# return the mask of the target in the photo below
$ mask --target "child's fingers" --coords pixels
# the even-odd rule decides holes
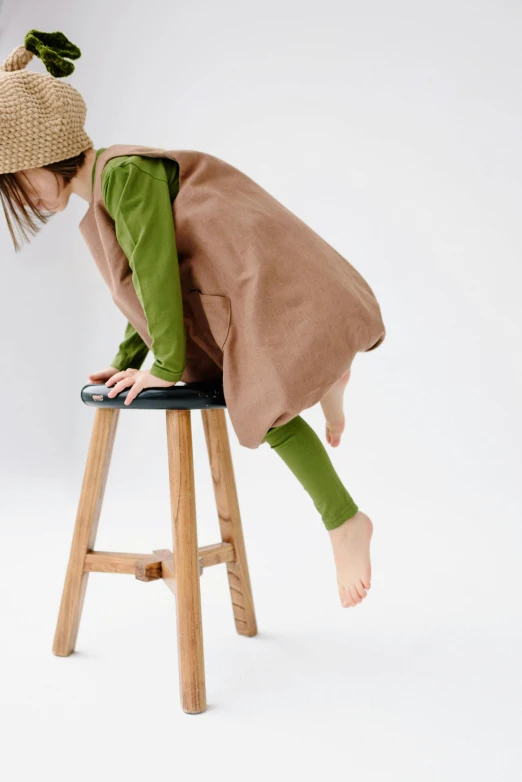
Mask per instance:
[[[130,385],[134,384],[134,378],[131,376],[125,376],[119,380],[114,386],[109,393],[108,397],[112,398],[123,390]],[[113,376],[110,380],[112,381],[117,376]]]
[[[103,381],[107,379],[113,375],[117,370],[112,368],[108,368],[97,372],[92,373],[88,375],[88,380],[94,382],[99,381]]]
[[[137,382],[135,382],[132,387],[127,396],[124,402],[124,406],[129,406],[140,391],[144,387]]]
[[[117,372],[111,376],[107,379],[105,385],[110,386],[117,381],[121,380],[127,377],[129,377],[126,370],[118,372]]]
[[[135,398],[146,386],[146,379],[142,376],[137,379],[133,378],[131,379],[135,381],[125,400],[124,405],[126,406],[130,405]]]
[[[131,368],[126,369],[121,371],[113,370],[110,377],[109,376],[106,382],[106,385],[110,386],[115,380],[120,379],[124,377],[128,377],[133,376],[139,373],[139,370]]]

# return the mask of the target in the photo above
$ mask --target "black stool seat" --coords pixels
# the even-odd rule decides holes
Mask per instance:
[[[95,407],[133,409],[177,409],[184,410],[218,408],[226,408],[226,404],[222,384],[218,381],[207,381],[160,388],[151,388],[143,389],[129,406],[124,404],[130,389],[125,389],[110,399],[108,395],[113,387],[102,384],[87,384],[81,390],[81,399],[86,405]]]

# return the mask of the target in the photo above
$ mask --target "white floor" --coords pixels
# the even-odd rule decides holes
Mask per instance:
[[[139,780],[190,774],[197,780],[218,773],[231,780],[304,779],[340,775],[343,779],[430,782],[434,780],[519,780],[522,769],[520,734],[522,712],[520,611],[516,595],[516,553],[504,552],[499,537],[467,543],[467,562],[462,561],[466,523],[461,517],[458,531],[435,514],[422,520],[422,533],[413,509],[394,519],[376,506],[372,590],[361,606],[343,610],[338,601],[329,541],[305,499],[295,490],[296,516],[284,520],[268,513],[267,497],[242,496],[245,533],[259,629],[258,637],[244,638],[235,633],[224,566],[206,569],[201,579],[208,708],[202,715],[185,715],[179,704],[174,597],[161,582],[144,584],[129,576],[91,574],[76,652],[66,659],[53,656],[51,649],[75,514],[73,498],[62,501],[49,492],[36,524],[22,498],[6,510],[0,588],[3,624],[1,705],[2,767],[6,779]],[[108,505],[102,513],[97,549],[146,551],[170,545],[168,509],[160,507],[145,520],[141,506]],[[201,545],[217,541],[217,521],[207,516],[199,524]],[[260,457],[269,471],[272,453]]]

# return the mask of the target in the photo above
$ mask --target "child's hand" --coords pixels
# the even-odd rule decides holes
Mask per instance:
[[[129,369],[115,373],[106,381],[105,386],[115,385],[108,395],[111,399],[127,387],[132,387],[124,403],[127,407],[133,400],[144,388],[159,387],[168,387],[176,385],[176,383],[158,378],[151,374],[149,370],[140,370],[129,368]]]
[[[93,383],[103,383],[116,373],[119,371],[119,370],[111,366],[107,368],[89,375],[88,380]]]

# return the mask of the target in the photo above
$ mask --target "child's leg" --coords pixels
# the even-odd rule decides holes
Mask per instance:
[[[264,438],[288,466],[308,493],[321,517],[327,530],[334,529],[356,514],[358,507],[342,483],[322,443],[314,430],[301,416],[296,416],[285,424],[268,430]]]
[[[337,572],[339,590],[343,606],[353,606],[361,601],[370,585],[371,570],[369,552],[370,540],[373,528],[371,520],[361,512],[341,481],[321,441],[310,425],[299,415],[285,424],[270,428],[264,438],[288,466],[308,493],[321,516],[324,524],[330,535]]]

